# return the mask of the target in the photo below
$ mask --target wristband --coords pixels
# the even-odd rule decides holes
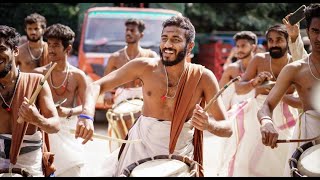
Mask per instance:
[[[78,117],[80,118],[87,119],[94,121],[94,118],[90,116],[84,114],[80,114]]]
[[[271,117],[269,116],[264,116],[259,119],[260,124],[262,124],[261,121],[265,119],[270,120],[272,122],[273,122]]]

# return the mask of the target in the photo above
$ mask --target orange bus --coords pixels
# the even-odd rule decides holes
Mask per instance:
[[[146,28],[144,32],[144,37],[140,40],[140,45],[145,48],[149,48],[157,52],[159,51],[160,38],[162,29],[162,22],[170,17],[181,13],[177,11],[165,9],[145,8],[117,7],[93,7],[95,8],[90,8],[86,11],[83,22],[78,54],[79,60],[79,68],[87,74],[91,80],[95,81],[103,76],[105,67],[108,63],[108,59],[112,53],[122,48],[126,45],[125,36],[125,26],[124,24],[127,19],[132,18],[142,19],[145,23]],[[100,94],[96,106],[96,110],[106,110],[112,106],[104,106],[103,100],[104,96]]]

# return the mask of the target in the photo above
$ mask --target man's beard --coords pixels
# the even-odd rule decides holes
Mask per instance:
[[[34,42],[38,42],[41,38],[41,36],[37,38],[33,39],[28,35],[27,36],[28,41]]]
[[[273,47],[268,49],[269,52],[271,57],[275,59],[276,59],[280,58],[284,56],[288,47],[287,45],[286,47],[282,49],[283,48],[277,47]],[[277,51],[272,51],[274,50],[279,50]]]
[[[163,56],[160,48],[159,47],[159,52],[163,65],[168,66],[173,66],[177,64],[183,60],[184,60],[185,57],[187,53],[187,46],[185,46],[184,50],[178,53],[177,58],[173,61],[167,61],[163,60]],[[171,49],[169,48],[164,48],[164,50],[167,49]]]
[[[249,51],[246,55],[245,53],[243,57],[239,57],[236,59],[244,59],[250,56],[251,55],[251,51]]]
[[[7,74],[11,71],[12,67],[11,61],[10,63],[6,64],[4,69],[1,71],[0,72],[0,78],[2,78],[6,77]]]

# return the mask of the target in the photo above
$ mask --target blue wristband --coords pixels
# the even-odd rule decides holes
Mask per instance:
[[[93,121],[94,121],[94,118],[90,116],[84,114],[80,114],[78,117],[80,118],[89,119]]]

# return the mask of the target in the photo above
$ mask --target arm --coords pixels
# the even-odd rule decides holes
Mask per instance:
[[[215,135],[222,137],[230,137],[232,134],[232,129],[231,124],[227,117],[227,113],[222,101],[221,97],[218,97],[217,101],[215,102],[209,107],[208,112],[204,112],[203,108],[199,105],[197,103],[194,112],[193,110],[193,115],[191,123],[194,127],[202,131],[206,130]],[[213,96],[219,91],[219,87],[218,82],[215,76],[210,72],[206,69],[204,74],[202,78],[203,78],[201,87],[203,87],[204,91],[204,97],[207,104]]]
[[[284,67],[280,73],[278,77],[275,85],[270,92],[260,110],[259,110],[257,115],[259,120],[261,124],[261,128],[260,128],[262,136],[262,140],[263,144],[267,146],[271,146],[271,148],[277,147],[276,140],[277,142],[278,137],[278,133],[274,127],[272,121],[272,113],[274,109],[286,93],[287,90],[293,82],[294,74],[296,74],[295,69],[292,64],[291,66],[290,64]]]
[[[251,61],[249,63],[247,68],[240,81],[235,83],[235,89],[237,94],[246,94],[250,92],[251,90],[255,89],[261,91],[260,87],[258,86],[261,85],[264,81],[269,80],[273,77],[272,76],[271,73],[267,71],[259,72],[258,74],[258,68],[259,64],[258,63],[261,57],[256,55],[255,55]]]
[[[104,75],[106,75],[110,73],[115,70],[116,70],[115,61],[118,59],[113,55],[111,56],[110,56],[109,60],[104,72]],[[105,107],[106,105],[110,105],[114,103],[113,99],[112,92],[108,91],[106,93],[105,91],[104,98],[104,103]]]
[[[283,102],[295,108],[297,108],[302,109],[303,107],[303,105],[299,98],[300,97],[296,97],[291,94],[288,94],[284,95],[284,96],[282,100]]]
[[[140,59],[136,59],[129,62],[120,68],[114,71],[100,79],[94,82],[89,84],[84,97],[83,109],[82,114],[87,115],[94,118],[95,109],[95,105],[99,95],[114,88],[131,81],[136,79],[140,77],[143,73],[147,63]],[[81,122],[85,120],[83,118],[79,118],[76,129],[75,137],[81,137],[84,139],[83,144],[85,144],[93,135],[83,133],[86,132],[85,125]]]
[[[288,43],[290,52],[292,56],[293,61],[298,60],[304,58],[308,55],[307,51],[304,48],[304,44],[301,37],[300,32],[299,23],[292,25],[287,21],[288,17],[291,13],[285,17],[282,21],[284,25],[285,25],[289,35],[289,39]]]
[[[223,73],[221,78],[219,82],[219,87],[222,88],[232,79],[232,72],[233,74],[232,69],[233,68],[229,65],[225,70]]]
[[[37,99],[41,113],[41,115],[38,109],[34,104],[30,105],[27,102],[29,101],[26,97],[20,108],[18,114],[23,120],[36,126],[48,133],[55,133],[59,131],[60,127],[58,114],[54,104],[50,88],[47,82],[45,82],[39,94],[38,95]]]

